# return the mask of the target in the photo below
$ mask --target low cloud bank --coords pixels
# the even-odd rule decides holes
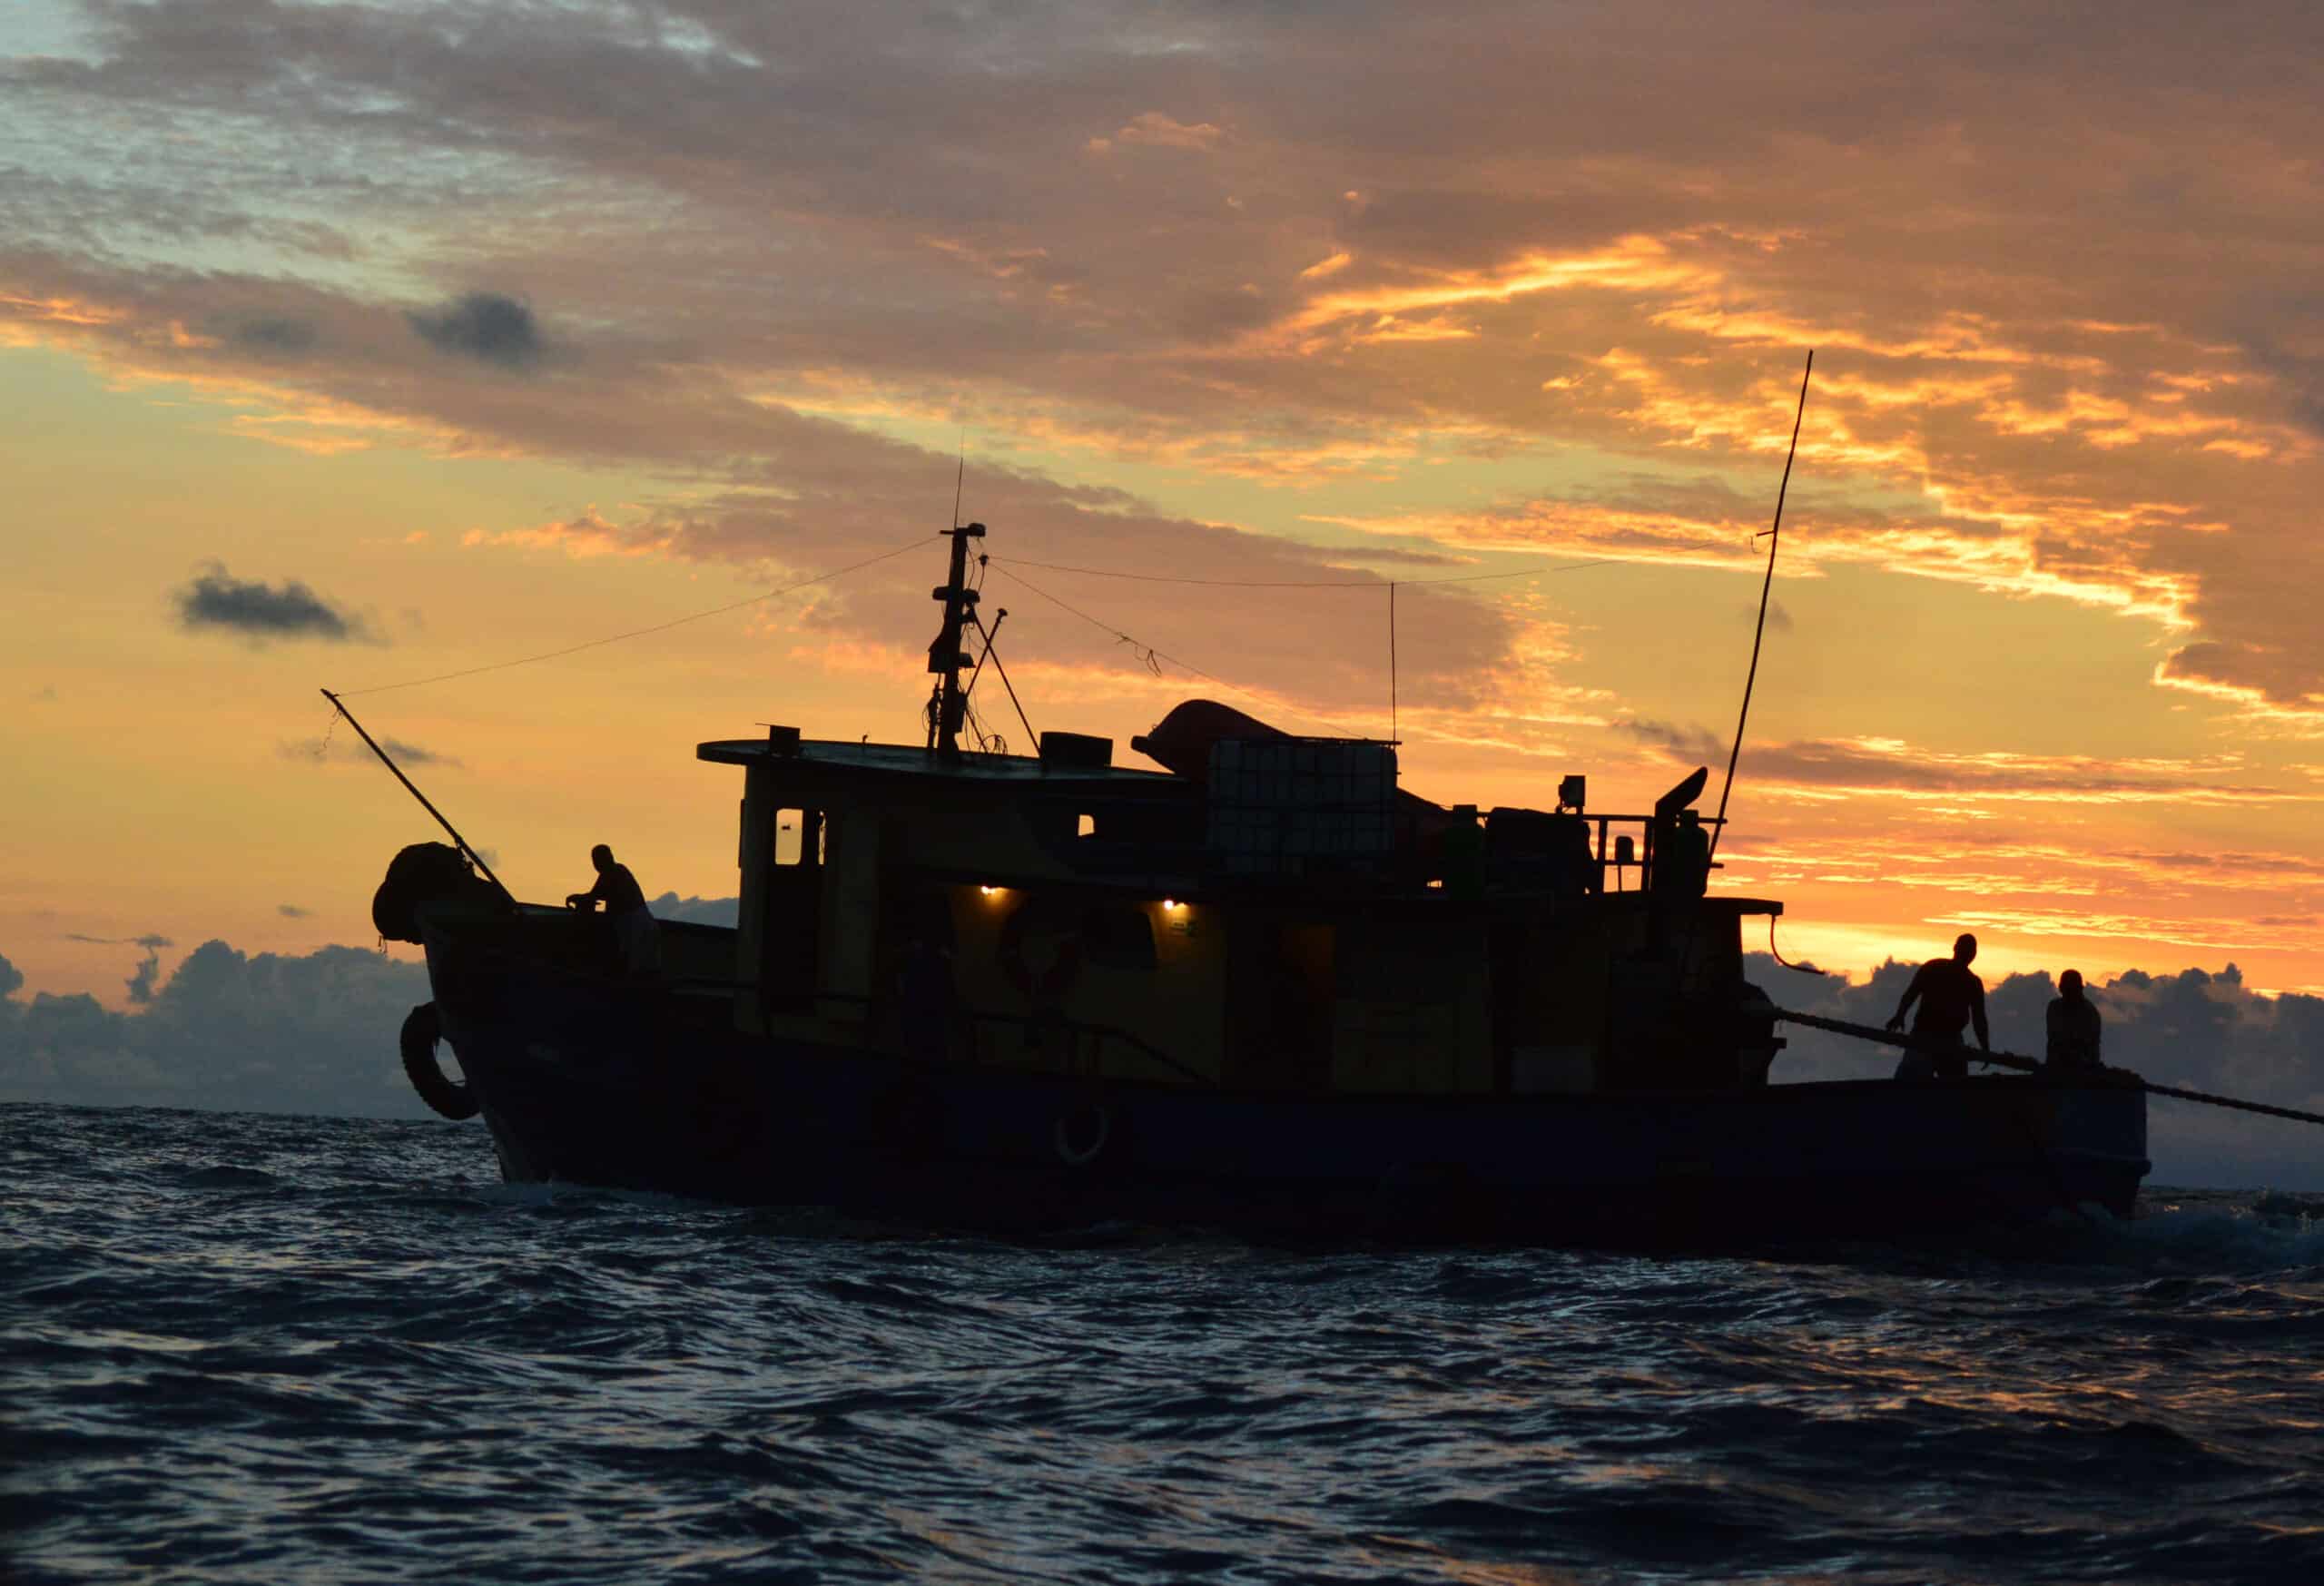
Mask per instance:
[[[2231,962],[2217,973],[2193,968],[2161,976],[2132,970],[2089,991],[2104,1018],[2103,1057],[2109,1064],[2135,1070],[2152,1082],[2324,1113],[2324,999],[2292,993],[2274,997],[2250,990]],[[2151,1184],[2324,1189],[2324,1136],[2317,1127],[2157,1097],[2150,1101]],[[1878,1026],[1893,1013],[1917,964],[1886,961],[1859,986],[1788,970],[1764,954],[1748,954],[1746,975],[1787,1009]],[[1893,1049],[1817,1030],[1787,1026],[1781,1031],[1791,1043],[1773,1071],[1777,1081],[1864,1078],[1892,1072],[1896,1057]],[[1986,987],[1994,1047],[2037,1059],[2043,1055],[2045,1010],[2056,990],[2048,973],[2008,976]]]
[[[85,994],[22,996],[22,974],[0,956],[0,1100],[401,1118],[428,1117],[401,1073],[396,1035],[409,1009],[429,998],[424,970],[365,949],[332,945],[304,955],[248,954],[211,940],[160,978],[150,949],[138,968],[149,995],[129,1011],[113,1011]],[[2092,990],[2105,1020],[2105,1058],[2160,1083],[2324,1112],[2324,998],[2253,992],[2232,964],[2215,974],[2195,968],[2161,976],[2132,971]],[[2324,1189],[2324,1142],[2314,1127],[2158,1098],[2150,1109],[2155,1184]],[[1888,961],[1860,986],[1788,971],[1763,954],[1750,954],[1746,972],[1783,1007],[1876,1025],[1886,1022],[1915,966]],[[1815,1030],[1787,1026],[1789,1045],[1774,1074],[1782,1082],[1886,1075],[1895,1063],[1889,1049]],[[2038,1057],[2045,1007],[2055,991],[2047,975],[2011,975],[1988,989],[1995,1047]],[[650,904],[658,918],[733,925],[736,901],[661,895]]]
[[[400,1067],[397,1036],[409,1010],[430,998],[424,968],[365,949],[333,945],[305,955],[245,954],[222,940],[204,942],[162,979],[158,956],[166,938],[119,939],[145,951],[128,980],[133,1010],[115,1012],[87,994],[22,996],[23,974],[0,955],[0,1102],[43,1101],[74,1105],[181,1107],[222,1110],[389,1118],[432,1118],[413,1092]],[[733,927],[738,900],[684,897],[667,892],[648,904],[656,918]]]
[[[656,919],[688,921],[728,928],[737,927],[739,900],[735,898],[706,899],[696,897],[679,898],[674,892],[667,892],[648,901],[649,911]]]
[[[363,949],[333,945],[302,956],[244,953],[213,939],[196,949],[156,986],[152,955],[139,968],[146,993],[133,1012],[109,1010],[86,994],[17,996],[22,976],[1,958],[0,1101],[43,1101],[84,1105],[164,1106],[227,1110],[401,1118],[428,1117],[401,1072],[397,1035],[408,1010],[429,997],[424,969]]]

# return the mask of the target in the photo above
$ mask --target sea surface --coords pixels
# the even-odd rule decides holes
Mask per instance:
[[[2066,1223],[1997,1246],[1935,1251],[1868,1244],[1720,1258],[1533,1249],[1288,1251],[1219,1236],[1100,1226],[1066,1241],[1016,1245],[651,1197],[500,1185],[481,1126],[23,1106],[0,1108],[0,1574],[22,1581],[189,1582],[880,1581],[1589,1582],[1685,1581],[2319,1582],[2324,1563],[2324,1197],[2150,1191],[2148,1215],[2123,1227]]]

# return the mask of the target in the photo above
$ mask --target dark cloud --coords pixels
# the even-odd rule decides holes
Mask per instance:
[[[1723,762],[1727,753],[1728,744],[1710,729],[1697,724],[1679,724],[1645,718],[1630,718],[1613,723],[1613,731],[1665,752],[1673,761],[1690,761],[1701,763]]]
[[[2082,756],[2037,756],[1999,753],[1976,755],[1948,754],[1893,741],[1798,740],[1746,748],[1746,758],[1758,779],[1808,787],[1902,791],[2014,798],[2071,794],[2084,798],[2127,801],[2183,800],[2214,803],[2280,803],[2305,797],[2269,783],[2230,780],[2245,769],[2238,761],[2118,760]]]
[[[265,317],[251,320],[235,327],[234,337],[241,345],[258,350],[281,353],[302,352],[313,346],[318,337],[316,328],[310,323],[290,318]]]
[[[508,369],[527,369],[540,358],[545,349],[531,310],[522,302],[498,294],[478,291],[436,313],[415,311],[407,316],[415,332],[440,351],[461,355]]]
[[[377,766],[378,758],[361,742],[349,738],[320,737],[282,741],[276,747],[280,757],[316,763],[349,763]],[[465,769],[465,762],[458,757],[384,734],[378,740],[389,755],[404,767],[428,766],[455,770]]]
[[[2255,364],[2273,374],[2282,384],[2299,421],[2313,432],[2324,436],[2324,297],[2307,295],[2290,301],[2280,300],[2251,315],[2251,322],[2238,339]]]
[[[2214,804],[2284,804],[2304,801],[2306,795],[2270,783],[2240,780],[2250,770],[2240,755],[2190,759],[2038,755],[1998,752],[1977,754],[1951,754],[1886,738],[1856,740],[1794,740],[1745,747],[1743,761],[1755,780],[1800,787],[2014,799],[2062,795],[2115,802],[2184,801]],[[1630,717],[1613,724],[1614,731],[1654,748],[1673,763],[1722,762],[1728,745],[1707,727]],[[2212,862],[2199,856],[2171,856],[2156,861],[2191,865]]]
[[[2324,1110],[2324,999],[2295,993],[2272,996],[2252,990],[2232,962],[2215,973],[2196,968],[2162,975],[2133,970],[2089,990],[2102,1016],[2104,1060],[2160,1084],[2308,1110]],[[2153,1183],[2181,1186],[2324,1187],[2324,1167],[2313,1153],[2311,1127],[2159,1098],[2150,1103],[2150,1148]],[[1918,965],[1889,960],[1860,985],[1790,971],[1762,953],[1747,954],[1747,974],[1782,1007],[1875,1026],[1885,1024]],[[1893,1071],[1894,1049],[1810,1029],[1787,1025],[1782,1032],[1790,1042],[1774,1074],[1778,1080],[1859,1078]],[[1987,982],[1989,1013],[1995,1049],[2037,1059],[2043,1055],[2045,1010],[2056,990],[2047,971]]]
[[[173,943],[172,940],[156,933],[148,933],[130,938],[104,938],[76,932],[68,932],[64,935],[64,940],[97,945],[133,945],[153,951],[171,947]]]
[[[280,916],[290,919],[303,919],[310,917],[312,911],[306,908],[289,903],[281,903],[277,906]]]
[[[151,1004],[160,967],[159,951],[150,947],[145,957],[125,982],[128,1001],[136,1005]]]
[[[431,765],[448,768],[463,768],[464,763],[459,759],[390,735],[382,735],[380,743],[389,754],[402,763],[409,765]]]
[[[1302,481],[1328,436],[1407,456],[1417,434],[1461,431],[1764,468],[1790,405],[1794,346],[1826,347],[1801,459],[1810,481],[1837,458],[1866,486],[1933,493],[1976,521],[1912,533],[1886,565],[2042,589],[2139,595],[2191,619],[2190,638],[2254,647],[2186,650],[2171,676],[2297,704],[2324,689],[2324,644],[2296,595],[2324,566],[2311,527],[2318,463],[2283,433],[2315,414],[2316,96],[2299,69],[2319,47],[2317,6],[2259,0],[2223,28],[2166,16],[2083,44],[2087,7],[1960,6],[1938,26],[1908,7],[1585,5],[1551,31],[1514,3],[1373,11],[1360,27],[1307,7],[1201,8],[1174,15],[1162,49],[1147,7],[1123,0],[983,12],[968,35],[947,11],[866,3],[804,31],[761,7],[689,5],[683,43],[617,6],[537,8],[455,30],[433,9],[180,3],[102,8],[95,56],[0,66],[18,118],[61,146],[91,124],[124,126],[126,174],[70,187],[25,159],[0,192],[43,218],[0,265],[16,315],[153,369],[283,379],[282,346],[172,334],[172,327],[309,325],[341,357],[296,366],[311,394],[467,446],[689,465],[775,451],[735,442],[743,401],[839,373],[841,402],[921,411],[970,389],[1006,418],[1089,436],[1093,447]],[[346,244],[277,214],[303,206],[380,235],[440,279],[519,281],[590,328],[594,389],[457,379],[451,358],[510,369],[541,359],[543,334],[517,300],[488,291],[412,315],[293,284]],[[266,260],[246,276],[128,265],[103,279],[161,226],[169,237],[231,237]],[[2201,537],[2158,528],[2156,505],[2224,528]],[[243,168],[294,173],[252,196]],[[1807,72],[1814,95],[1768,93]]]
[[[53,685],[44,686],[34,691],[31,696],[33,703],[37,704],[54,703],[60,696]]]
[[[190,629],[214,627],[261,639],[311,637],[337,643],[388,643],[361,616],[347,613],[298,580],[287,580],[279,586],[234,578],[222,564],[214,562],[174,595],[182,625]]]
[[[0,1000],[11,997],[24,983],[23,974],[4,955],[0,955]]]

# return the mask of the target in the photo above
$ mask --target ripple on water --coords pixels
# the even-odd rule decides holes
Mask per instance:
[[[0,1401],[10,1405],[4,1510],[25,1578],[80,1581],[692,1581],[1680,1580],[2308,1581],[2324,1578],[2324,1247],[2315,1197],[2162,1195],[2153,1215],[2121,1229],[2072,1222],[2004,1245],[1937,1251],[1859,1245],[1745,1259],[1512,1250],[1293,1252],[1123,1225],[1030,1245],[944,1237],[806,1210],[735,1210],[657,1197],[495,1184],[480,1134],[454,1125],[0,1108]]]

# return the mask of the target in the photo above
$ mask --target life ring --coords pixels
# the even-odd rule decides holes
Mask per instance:
[[[1013,911],[1002,923],[996,951],[1004,975],[1020,994],[1035,1003],[1051,1003],[1061,998],[1079,975],[1084,950],[1078,931],[1068,928],[1047,929],[1047,920],[1031,919],[1040,906],[1028,901]],[[1044,925],[1042,932],[1055,942],[1052,961],[1036,974],[1026,958],[1026,938],[1035,925]]]
[[[443,1118],[460,1122],[477,1116],[481,1107],[473,1083],[451,1081],[437,1062],[436,1048],[441,1037],[439,1021],[433,1002],[415,1006],[403,1023],[399,1037],[400,1054],[406,1075],[422,1101]]]
[[[1112,1104],[1101,1097],[1086,1097],[1061,1112],[1053,1122],[1052,1143],[1057,1157],[1063,1165],[1073,1169],[1088,1169],[1101,1163],[1115,1142],[1117,1128],[1116,1112]]]

